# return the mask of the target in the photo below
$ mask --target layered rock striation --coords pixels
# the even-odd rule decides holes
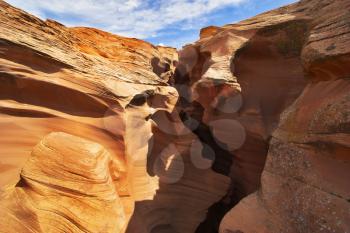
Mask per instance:
[[[350,231],[349,177],[350,131],[349,125],[350,31],[349,4],[348,0],[329,1],[303,0],[294,4],[271,11],[241,22],[220,27],[211,26],[201,30],[200,39],[178,51],[172,48],[158,47],[137,39],[122,37],[91,28],[70,28],[52,20],[43,21],[0,0],[0,126],[2,130],[0,137],[0,232],[78,232],[179,233],[235,232],[254,233],[334,232],[341,233]]]
[[[1,207],[0,211],[2,218],[0,223],[1,231],[8,232],[121,232],[127,223],[124,210],[114,185],[110,170],[111,158],[107,150],[100,145],[90,141],[63,133],[51,133],[36,145],[21,172],[21,178],[15,188],[8,190],[1,200]]]
[[[205,169],[197,169],[190,160],[190,147],[196,136],[183,125],[175,108],[178,97],[176,89],[170,86],[178,56],[175,49],[155,46],[141,40],[121,37],[92,28],[69,28],[51,20],[44,21],[0,1],[1,30],[0,37],[0,122],[2,129],[0,154],[1,164],[1,212],[5,219],[1,223],[5,231],[34,232],[153,232],[168,229],[180,232],[193,232],[204,218],[210,205],[225,195],[229,185],[229,178],[215,173],[207,165]],[[187,217],[186,213],[191,213],[192,217]]]

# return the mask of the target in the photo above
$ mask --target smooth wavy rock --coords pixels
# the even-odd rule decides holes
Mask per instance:
[[[349,20],[350,2],[346,0],[304,0],[237,23],[221,27],[211,26],[202,30],[199,41],[188,45],[178,52],[172,48],[154,46],[141,40],[122,37],[91,28],[76,27],[70,28],[52,20],[43,21],[0,0],[0,151],[0,197],[1,229],[7,232],[109,232],[146,233],[230,233],[332,232],[341,233],[350,231],[349,180],[349,115],[350,39]]]
[[[201,167],[195,165],[204,161],[205,151],[195,148],[198,153],[197,158],[193,158],[192,146],[194,141],[200,141],[182,122],[176,109],[178,94],[173,92],[174,98],[169,98],[165,95],[148,92],[136,97],[127,108],[127,116],[125,138],[126,138],[129,184],[135,199],[135,208],[127,228],[126,232],[130,233],[187,232],[194,232],[198,226],[205,218],[208,208],[214,203],[220,200],[227,192],[230,182],[229,178],[210,170],[211,166]],[[149,108],[159,109],[149,117]]]
[[[1,216],[0,227],[3,232],[90,232],[109,232],[113,233],[122,232],[126,222],[124,210],[115,188],[110,172],[111,157],[107,150],[98,144],[81,138],[64,133],[51,133],[44,138],[33,150],[21,173],[21,179],[16,187],[8,189],[3,195],[1,202]]]
[[[177,61],[177,52],[174,48],[157,47],[140,40],[122,37],[91,28],[69,28],[52,20],[43,21],[0,0],[0,124],[2,131],[0,138],[1,169],[0,188],[12,186],[23,180],[30,179],[30,187],[42,196],[35,195],[35,203],[45,203],[46,195],[51,196],[52,189],[62,195],[61,204],[64,208],[74,205],[78,212],[91,202],[92,208],[104,198],[111,199],[120,199],[121,204],[111,211],[97,212],[95,221],[89,214],[93,215],[92,210],[80,217],[66,212],[58,212],[49,206],[49,210],[58,213],[45,220],[44,214],[39,216],[31,207],[25,214],[31,221],[24,221],[21,211],[12,211],[26,204],[18,203],[15,209],[10,202],[6,208],[1,205],[0,210],[7,216],[13,216],[15,222],[9,222],[7,230],[12,226],[46,232],[59,230],[66,231],[70,227],[84,231],[99,232],[96,227],[110,221],[107,230],[118,231],[130,220],[128,232],[141,233],[135,226],[136,221],[147,232],[157,232],[162,230],[164,224],[170,224],[171,228],[181,232],[193,232],[200,222],[204,220],[208,207],[223,197],[226,193],[230,182],[229,178],[214,172],[208,167],[200,169],[194,166],[189,153],[192,141],[197,138],[182,123],[175,108],[179,96],[175,88],[169,86]],[[102,184],[93,187],[83,178],[84,162],[74,162],[72,158],[44,160],[40,164],[31,162],[30,152],[35,147],[34,156],[38,150],[35,146],[43,137],[52,132],[62,132],[91,140],[103,146],[110,154],[109,171],[94,170],[96,178],[109,174],[116,192],[110,194]],[[50,140],[49,147],[54,147],[61,152],[71,149],[84,155],[86,149],[78,146],[75,150],[69,143],[64,143],[58,138]],[[70,189],[74,195],[86,195],[86,203],[79,205],[74,196],[65,197]],[[13,196],[27,191],[22,191],[25,187],[18,186],[12,193],[6,200],[17,200]],[[188,135],[184,143],[176,142],[175,138],[182,136],[184,130]],[[149,156],[156,160],[155,165],[150,168]],[[113,211],[125,214],[125,222],[121,216],[116,216]],[[174,213],[168,218],[163,218],[165,212]],[[155,133],[164,130],[172,136]],[[153,148],[152,141],[163,141]],[[98,169],[103,165],[103,161],[96,161]],[[50,174],[44,175],[38,172],[39,168]],[[152,214],[144,210],[143,205],[147,206],[146,210],[154,210]],[[178,182],[176,185],[168,184],[169,181]],[[77,179],[74,183],[71,178],[70,174]],[[185,217],[190,212],[193,217]]]

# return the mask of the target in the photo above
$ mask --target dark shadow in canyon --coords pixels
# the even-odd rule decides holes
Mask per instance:
[[[306,21],[302,20],[299,20],[275,25],[259,30],[249,41],[246,45],[237,51],[232,63],[232,69],[242,90],[243,105],[239,112],[239,119],[245,127],[247,134],[246,142],[240,149],[235,152],[234,160],[230,176],[237,187],[237,194],[240,199],[256,191],[260,185],[260,179],[264,166],[269,147],[269,142],[273,132],[278,126],[281,114],[286,109],[297,99],[303,90],[307,83],[301,61],[300,57],[305,38],[307,32]]]
[[[257,32],[244,47],[237,51],[231,63],[233,74],[242,88],[243,105],[234,119],[238,120],[245,128],[247,136],[244,145],[239,149],[233,152],[228,150],[215,140],[208,125],[202,122],[204,107],[196,101],[189,102],[190,86],[199,79],[212,61],[209,53],[201,54],[196,47],[197,54],[196,63],[189,72],[181,59],[171,83],[178,91],[180,95],[176,108],[184,125],[196,135],[201,142],[209,146],[214,151],[216,156],[211,168],[214,172],[219,173],[231,178],[231,185],[225,196],[219,201],[209,207],[205,220],[197,226],[196,233],[217,233],[222,219],[226,213],[238,203],[241,199],[254,192],[259,188],[261,174],[263,170],[272,134],[279,122],[280,114],[295,101],[307,84],[300,58],[301,51],[307,31],[304,21],[293,21],[262,29]],[[168,144],[179,140],[179,136],[166,134],[158,129],[154,129],[153,146],[148,158],[148,173],[153,176],[152,165],[160,153]],[[158,209],[165,216],[169,215],[163,195],[177,194],[176,185],[169,185],[161,183],[153,200],[136,203],[137,211],[153,207],[158,203],[163,203],[163,209]],[[144,232],[158,233],[162,232],[179,233],[169,224],[162,224],[160,219],[158,225],[152,220],[153,229]],[[131,218],[131,225],[147,225],[146,213],[140,220],[140,216]],[[193,119],[199,123],[197,128],[187,124]],[[134,229],[130,229],[127,233],[139,233]],[[184,199],[182,205],[186,205],[186,197],[180,197]],[[184,61],[191,60],[191,56],[185,57]],[[182,156],[188,156],[188,151]]]
[[[161,77],[162,74],[166,72],[170,71],[170,65],[171,61],[167,59],[165,59],[165,62],[161,62],[161,60],[157,57],[155,57],[151,59],[151,65],[154,73],[158,75],[158,77]]]
[[[209,127],[201,121],[204,113],[204,108],[197,102],[193,102],[192,105],[194,109],[195,114],[190,114],[183,111],[180,114],[181,119],[187,128],[192,128],[185,123],[189,122],[188,118],[192,117],[199,121],[199,126],[191,131],[199,138],[199,140],[203,143],[209,146],[215,153],[215,159],[212,165],[211,169],[216,172],[224,175],[229,176],[233,160],[233,156],[228,149],[223,149],[224,145],[218,145],[217,141],[212,134]],[[230,186],[230,190],[224,198],[218,202],[213,204],[208,210],[206,220],[201,223],[197,228],[196,233],[211,232],[217,232],[221,220],[227,212],[232,206],[234,204],[238,203],[238,199],[233,191]],[[204,157],[206,157],[205,151],[202,151]]]

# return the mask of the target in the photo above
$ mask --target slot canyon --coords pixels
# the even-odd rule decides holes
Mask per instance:
[[[201,29],[199,41],[184,46],[181,50],[163,46],[156,46],[142,40],[123,37],[89,27],[69,27],[50,19],[44,21],[1,0],[0,2],[0,233],[45,233],[49,232],[96,233],[350,233],[350,0],[303,0],[223,27],[211,26]]]

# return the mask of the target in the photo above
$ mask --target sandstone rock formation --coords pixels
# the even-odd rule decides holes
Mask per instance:
[[[349,232],[350,208],[348,201],[349,189],[349,135],[347,111],[348,102],[349,54],[350,43],[349,16],[350,5],[348,1],[302,1],[291,5],[268,12],[238,23],[221,27],[209,27],[202,30],[200,40],[192,45],[188,45],[179,53],[180,59],[175,75],[175,86],[182,97],[179,107],[188,116],[198,119],[214,140],[199,136],[201,140],[210,144],[217,156],[213,166],[213,170],[231,177],[233,183],[227,196],[210,208],[206,221],[202,223],[197,232],[215,232],[222,217],[227,211],[244,197],[259,189],[258,193],[250,196],[229,212],[221,223],[220,232]],[[196,135],[203,135],[204,130],[195,129]]]
[[[109,168],[111,161],[110,155],[101,145],[63,133],[51,133],[42,140],[33,150],[21,173],[21,179],[14,189],[9,190],[2,198],[0,212],[1,216],[0,227],[2,232],[117,232],[121,232],[126,224],[126,220],[123,207],[115,189]]]
[[[18,225],[18,231],[46,232],[50,231],[93,232],[104,232],[137,231],[141,224],[146,232],[162,230],[166,226],[180,232],[193,232],[205,216],[209,206],[224,196],[229,186],[229,178],[215,173],[207,166],[205,170],[194,167],[188,156],[191,143],[197,138],[182,123],[174,107],[178,98],[177,90],[169,85],[177,60],[176,49],[155,46],[140,40],[121,37],[90,28],[68,28],[52,20],[43,21],[1,1],[0,6],[1,31],[0,36],[0,122],[2,129],[0,144],[2,204],[0,208],[5,217],[2,223],[10,233],[13,225]],[[91,171],[93,176],[111,177],[113,187],[106,181],[110,195],[107,199],[99,192],[102,197],[90,193],[93,183],[98,182],[97,189],[103,184],[92,179],[88,184],[76,171],[82,163],[73,159],[97,156],[94,151],[87,154],[89,146],[79,141],[75,136],[98,143],[108,151],[111,162],[108,167],[98,159],[93,164],[100,169]],[[35,145],[42,140],[54,145],[60,157],[59,162],[45,152],[33,152],[32,156],[41,158],[34,165],[28,158]],[[46,179],[60,169],[76,175],[71,177],[62,174],[56,179]],[[23,180],[30,179],[29,185],[35,175],[35,190],[22,186]],[[50,219],[45,219],[45,211],[54,212]],[[72,136],[57,134],[44,137],[52,132],[63,132]],[[149,165],[148,156],[155,159],[154,165]],[[185,144],[181,140],[184,131],[186,135]],[[36,183],[43,183],[43,190],[37,187]],[[77,213],[83,209],[87,211],[83,216]],[[161,127],[171,136],[160,133]],[[46,195],[54,195],[53,199],[46,200]],[[60,195],[69,196],[56,202]],[[21,214],[20,206],[28,209]],[[81,201],[79,195],[90,198]],[[70,149],[77,158],[71,158]],[[72,209],[72,213],[66,211],[69,205]],[[172,213],[161,220],[165,213]],[[70,196],[71,191],[79,197]],[[186,217],[186,213],[191,213],[192,217]],[[152,218],[147,218],[152,210]],[[86,210],[90,202],[92,207]],[[130,224],[126,226],[131,216]]]
[[[52,20],[43,21],[0,0],[0,126],[2,130],[0,139],[0,232],[78,232],[177,233],[235,232],[254,233],[334,232],[341,233],[350,231],[350,163],[350,117],[350,67],[350,2],[346,0],[303,0],[297,3],[271,11],[241,22],[220,27],[212,26],[202,29],[198,41],[185,47],[179,52],[171,48],[154,46],[141,40],[122,37],[91,28],[69,28]]]

